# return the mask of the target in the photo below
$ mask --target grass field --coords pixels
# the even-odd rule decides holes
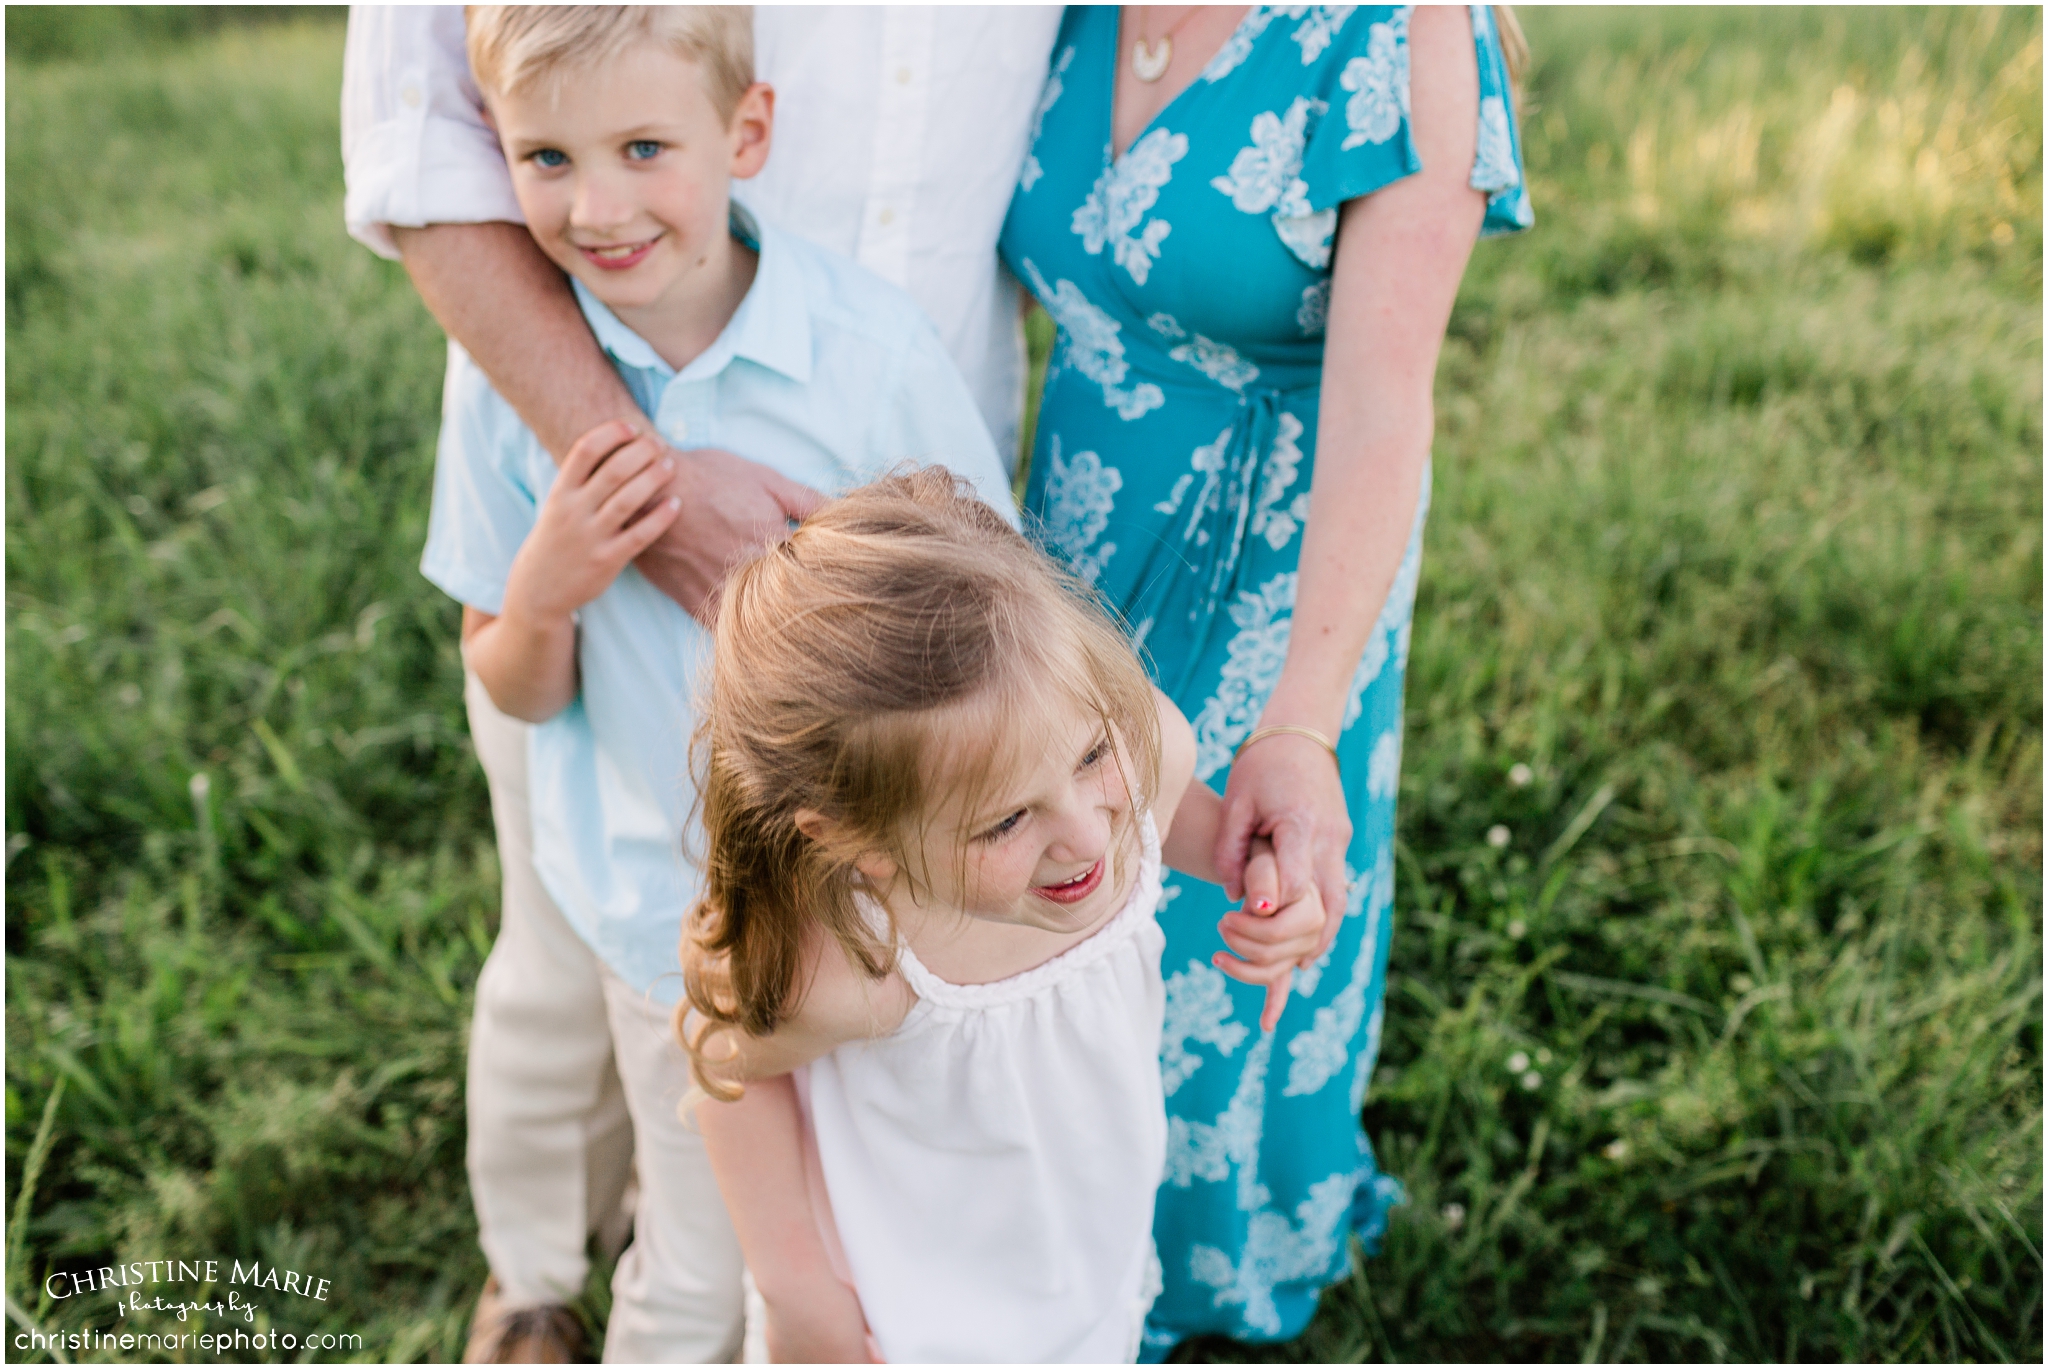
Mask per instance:
[[[1397,917],[1385,1051],[1366,1109],[1383,1164],[1410,1187],[1385,1244],[1292,1346],[1184,1346],[1206,1359],[2039,1359],[2042,1353],[2041,28],[2025,11],[1531,11],[1525,135],[1539,228],[1477,250],[1438,380],[1437,488],[1411,657]],[[186,1330],[168,1314],[114,1315],[109,1294],[52,1301],[44,1276],[140,1259],[254,1257],[332,1281],[324,1303],[266,1293],[258,1326],[362,1337],[317,1358],[452,1359],[483,1276],[462,1170],[461,1060],[470,989],[493,932],[495,875],[484,791],[462,723],[455,609],[420,578],[442,341],[399,270],[347,241],[340,226],[339,25],[74,21],[17,8],[7,15],[7,1283],[9,1329]]]

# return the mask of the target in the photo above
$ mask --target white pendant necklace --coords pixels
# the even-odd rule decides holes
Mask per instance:
[[[1171,37],[1163,35],[1155,47],[1150,47],[1142,37],[1135,39],[1130,56],[1130,69],[1137,79],[1146,83],[1154,83],[1163,76],[1171,62],[1172,50]]]
[[[1172,35],[1191,18],[1199,7],[1190,7],[1153,45],[1141,33],[1134,38],[1129,61],[1131,74],[1142,82],[1149,84],[1158,82],[1165,74],[1172,61]]]

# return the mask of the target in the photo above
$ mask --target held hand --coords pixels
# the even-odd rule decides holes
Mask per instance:
[[[677,500],[660,496],[674,475],[674,459],[655,438],[634,435],[625,423],[612,422],[591,430],[571,448],[541,509],[533,529],[512,564],[505,591],[504,616],[519,616],[535,624],[557,624],[608,589],[624,566],[668,530],[680,512]]]
[[[868,1328],[855,1293],[834,1277],[810,1281],[801,1294],[766,1303],[765,1335],[770,1363],[877,1363],[870,1350]]]
[[[1272,1031],[1277,1025],[1291,988],[1293,970],[1319,956],[1325,937],[1326,910],[1313,883],[1291,901],[1283,899],[1276,860],[1268,842],[1260,841],[1244,871],[1245,909],[1225,915],[1218,928],[1235,957],[1219,952],[1211,959],[1216,968],[1242,982],[1265,986],[1267,993],[1261,1016],[1261,1031]]]
[[[802,520],[824,500],[820,494],[762,465],[718,449],[706,448],[680,453],[671,493],[682,501],[681,510],[664,535],[638,556],[637,568],[653,584],[708,627],[715,616],[718,591],[731,567],[747,554],[785,532],[792,520]]]
[[[1284,734],[1262,739],[1236,756],[1230,771],[1217,836],[1216,863],[1227,893],[1243,898],[1246,863],[1255,837],[1270,837],[1284,903],[1290,903],[1312,884],[1330,915],[1315,954],[1320,955],[1336,934],[1346,902],[1345,855],[1353,830],[1337,769],[1329,752],[1307,738]]]

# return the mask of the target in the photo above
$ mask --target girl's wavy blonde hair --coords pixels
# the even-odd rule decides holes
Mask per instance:
[[[714,1099],[740,1096],[708,1068],[707,1048],[723,1032],[770,1035],[801,1000],[800,959],[806,936],[826,935],[860,972],[878,981],[894,968],[894,927],[873,923],[856,896],[877,896],[855,863],[869,852],[887,855],[916,889],[928,883],[924,839],[934,807],[955,796],[969,814],[1043,747],[1057,718],[1075,713],[1102,720],[1135,799],[1133,815],[1149,807],[1156,790],[1160,736],[1151,686],[1130,644],[1087,586],[1059,568],[948,472],[933,467],[883,479],[823,505],[785,540],[732,572],[723,589],[693,752],[704,838],[703,893],[685,921],[681,945],[685,998],[675,1022],[699,1086]],[[828,835],[814,840],[796,826],[804,809],[823,815]],[[1115,839],[1135,850],[1137,822],[1125,820]]]

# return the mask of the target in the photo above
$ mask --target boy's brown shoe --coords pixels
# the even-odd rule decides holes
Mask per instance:
[[[582,1324],[569,1307],[557,1304],[507,1310],[496,1278],[488,1278],[477,1304],[463,1358],[463,1363],[576,1363],[587,1359],[587,1341]]]

